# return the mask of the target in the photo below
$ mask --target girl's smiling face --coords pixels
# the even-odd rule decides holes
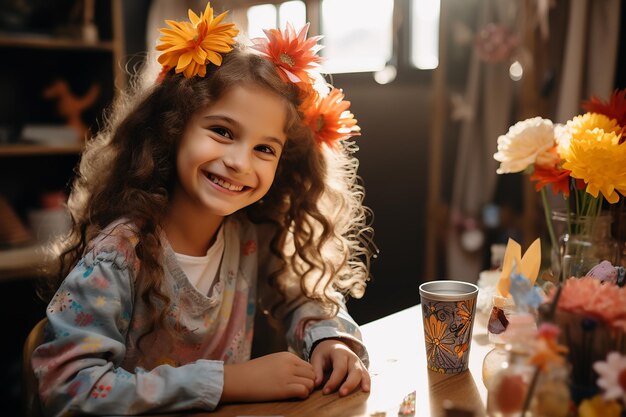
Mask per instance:
[[[197,207],[209,215],[226,216],[256,202],[267,193],[273,182],[279,160],[285,143],[286,105],[284,99],[269,91],[252,85],[234,86],[211,105],[193,115],[188,124],[178,149],[176,165],[179,178],[171,205],[182,204],[188,208]]]

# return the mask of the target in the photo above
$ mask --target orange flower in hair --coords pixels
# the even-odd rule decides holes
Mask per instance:
[[[162,64],[164,73],[175,67],[176,73],[182,73],[187,79],[196,75],[204,77],[206,73],[206,64],[211,63],[220,66],[222,62],[222,53],[230,52],[238,31],[232,23],[221,23],[228,12],[225,12],[214,18],[212,9],[209,2],[206,7],[205,11],[198,16],[189,8],[188,15],[191,22],[178,22],[166,19],[166,23],[171,27],[159,29],[162,35],[156,49],[162,52],[157,61]]]
[[[353,136],[360,135],[360,129],[354,116],[349,110],[350,105],[350,101],[344,101],[344,95],[342,90],[333,88],[327,96],[320,99],[317,103],[309,106],[307,102],[303,103],[304,123],[312,129],[317,140],[320,144],[324,143],[332,148],[335,147],[338,141],[347,139]]]
[[[268,39],[260,38],[252,39],[253,44],[252,48],[266,55],[279,69],[279,74],[283,80],[295,83],[310,83],[312,82],[308,72],[316,67],[322,59],[315,54],[322,48],[316,42],[322,37],[318,36],[306,39],[309,26],[308,22],[297,34],[291,23],[287,23],[286,29],[282,31],[278,29],[274,29],[264,30]]]

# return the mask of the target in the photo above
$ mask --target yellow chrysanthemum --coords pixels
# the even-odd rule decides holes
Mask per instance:
[[[212,8],[208,2],[205,11],[198,16],[192,10],[188,11],[190,22],[178,22],[166,19],[166,23],[171,27],[159,29],[162,35],[156,49],[162,52],[158,59],[159,63],[167,70],[175,68],[176,73],[182,72],[186,78],[198,75],[202,77],[206,76],[206,66],[209,62],[219,66],[222,62],[221,53],[230,52],[238,31],[232,23],[221,23],[227,13],[227,11],[214,18]]]
[[[589,399],[583,400],[578,409],[579,416],[584,417],[618,417],[621,415],[622,407],[617,401],[607,401],[603,399],[601,395],[597,395]]]
[[[586,191],[596,198],[601,192],[609,203],[616,203],[619,199],[619,193],[626,196],[626,169],[624,163],[626,159],[626,146],[619,144],[621,128],[614,120],[595,113],[587,113],[571,120],[566,127],[567,132],[564,136],[564,140],[559,142],[560,152],[565,160],[563,168],[571,171],[571,177],[582,179],[587,185]]]
[[[602,114],[596,113],[585,113],[585,114],[577,116],[572,119],[564,126],[556,130],[556,134],[558,143],[558,153],[563,159],[568,159],[569,147],[572,137],[578,137],[584,134],[587,130],[600,129],[607,133],[612,132],[616,134],[620,133],[622,128],[615,119],[612,119]]]

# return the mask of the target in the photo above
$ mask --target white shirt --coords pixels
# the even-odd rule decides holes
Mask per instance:
[[[224,236],[223,229],[221,226],[217,233],[215,241],[210,247],[205,255],[198,257],[175,253],[176,260],[178,261],[179,265],[189,280],[199,292],[207,296],[211,287],[216,279],[224,250]]]

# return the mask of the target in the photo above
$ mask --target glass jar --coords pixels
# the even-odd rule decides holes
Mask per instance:
[[[553,219],[555,223],[555,233],[559,233],[559,247],[551,251],[551,268],[554,275],[558,277],[562,267],[563,269],[563,278],[584,276],[596,265],[605,260],[616,266],[619,261],[619,243],[611,236],[611,229],[612,217],[610,213],[603,213],[597,216],[579,216],[573,213],[568,216],[563,212],[553,212]]]
[[[493,377],[490,381],[488,389],[487,408],[487,415],[491,417],[521,417],[524,405],[534,370],[534,368],[527,363],[528,359],[527,349],[517,350],[507,345],[509,356],[508,363],[497,373]]]
[[[537,327],[534,316],[529,313],[518,313],[513,310],[509,312],[508,320],[508,324],[504,332],[498,334],[490,335],[490,339],[494,345],[493,349],[486,354],[483,361],[482,374],[484,386],[489,390],[496,375],[503,370],[509,367],[512,354],[516,352],[524,352],[528,350],[528,343],[536,337],[537,331]]]
[[[533,392],[532,413],[533,417],[566,417],[570,415],[570,407],[571,399],[569,381],[569,370],[567,365],[559,365],[553,364],[550,368],[540,374],[537,384]]]
[[[493,378],[499,371],[508,366],[509,354],[504,343],[496,343],[492,350],[487,353],[483,359],[482,374],[483,383],[486,388],[489,388]]]

